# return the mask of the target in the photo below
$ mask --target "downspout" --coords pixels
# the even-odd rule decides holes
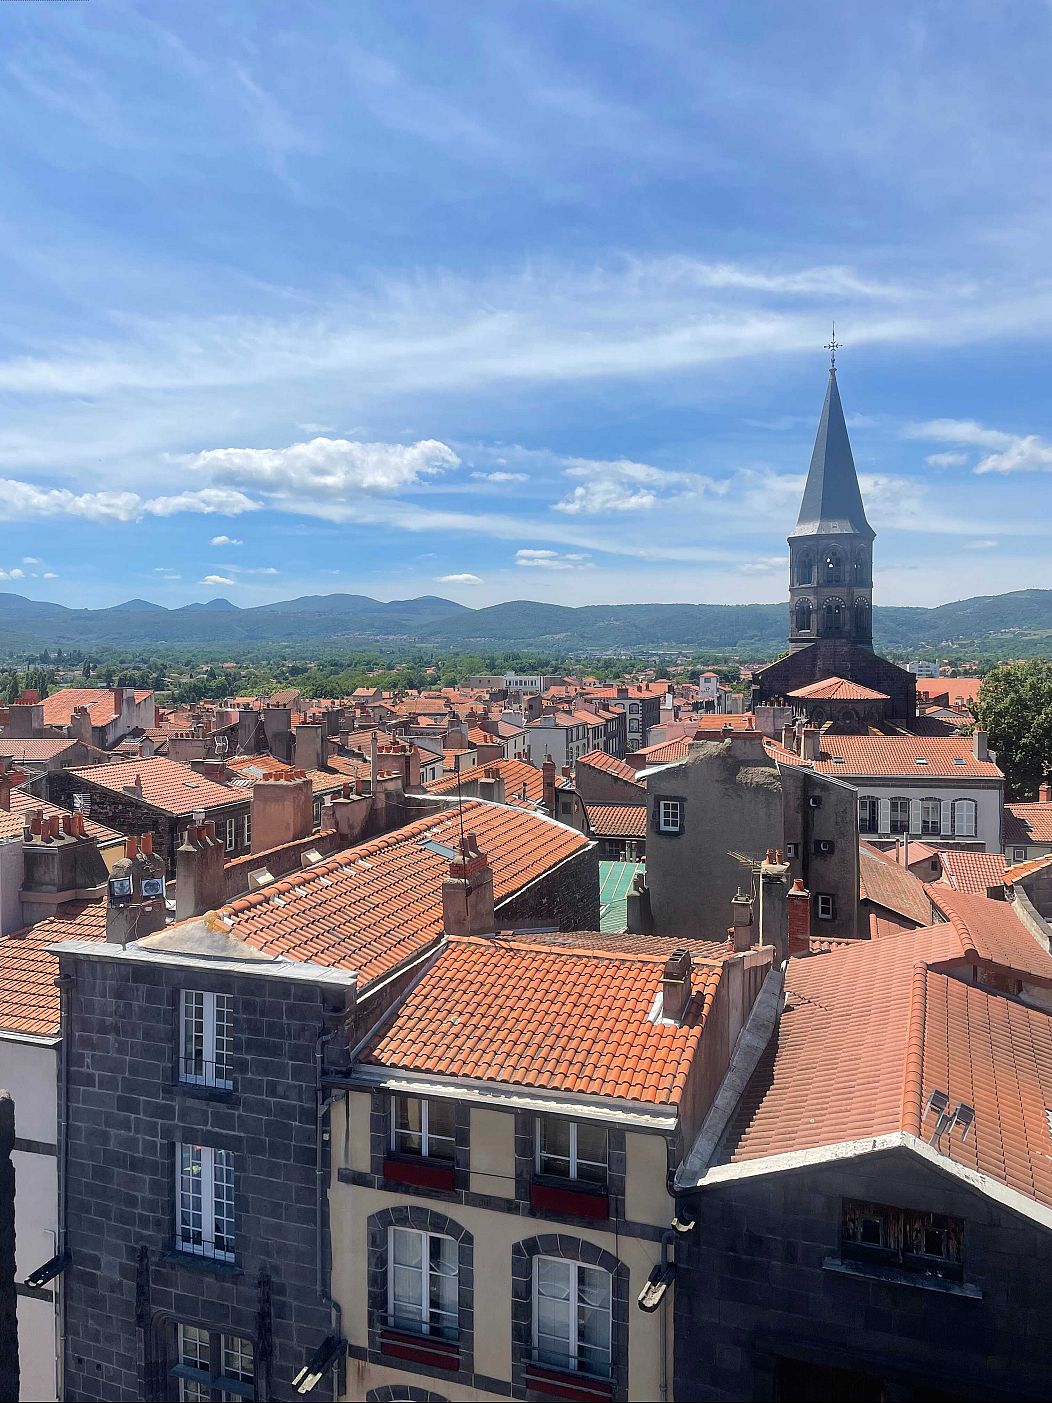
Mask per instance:
[[[666,1403],[669,1397],[668,1374],[668,1305],[670,1293],[666,1290],[661,1306],[661,1337],[659,1391],[661,1403]],[[671,1229],[666,1229],[662,1234],[660,1243],[662,1276],[666,1274],[669,1261],[669,1250],[675,1239],[676,1233]]]
[[[69,1052],[71,1037],[71,992],[74,982],[73,975],[61,974],[54,981],[60,992],[60,1044],[58,1052],[57,1142],[57,1197],[58,1201],[57,1254],[62,1255],[67,1249],[68,1153],[68,1106]],[[65,1398],[65,1353],[64,1302],[66,1275],[64,1270],[55,1283],[56,1378],[57,1385],[56,1398]]]
[[[316,1096],[317,1112],[316,1137],[316,1286],[319,1297],[329,1310],[333,1332],[342,1340],[342,1307],[329,1295],[324,1245],[324,1227],[328,1197],[327,1171],[323,1153],[323,1123],[338,1094],[326,1096],[323,1089],[324,1055],[325,1046],[339,1035],[341,1029],[337,1026],[327,1031],[320,1032],[315,1045]],[[333,1403],[340,1398],[343,1366],[342,1360],[333,1371]]]

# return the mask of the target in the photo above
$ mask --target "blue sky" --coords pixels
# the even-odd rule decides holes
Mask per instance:
[[[1052,583],[1047,537],[1052,466],[1049,352],[1052,339],[1052,112],[1047,81],[1052,12],[1048,4],[973,3],[701,6],[690,0],[329,0],[34,3],[0,5],[0,517],[6,521],[0,587],[73,604],[110,604],[138,594],[171,605],[222,594],[243,605],[335,589],[391,598],[438,592],[474,605],[525,597],[563,602],[776,600],[785,596],[785,553],[822,401],[830,318],[837,318],[841,388],[877,545],[878,602],[925,603]]]

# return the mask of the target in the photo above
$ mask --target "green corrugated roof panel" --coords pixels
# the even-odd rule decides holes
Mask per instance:
[[[643,865],[631,862],[599,861],[600,894],[600,931],[620,932],[626,928],[626,903],[635,873],[646,870]]]

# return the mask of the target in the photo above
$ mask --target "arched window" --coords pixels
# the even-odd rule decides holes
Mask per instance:
[[[890,833],[895,834],[908,834],[910,830],[910,802],[908,798],[902,797],[893,797],[890,801]]]
[[[867,600],[858,600],[855,604],[855,632],[857,636],[868,636],[870,625],[870,608]]]
[[[871,796],[860,796],[858,801],[859,817],[859,829],[861,833],[875,833],[879,831],[878,800]]]
[[[810,553],[806,553],[797,558],[796,573],[796,584],[809,584],[813,582],[814,566],[814,558]]]
[[[383,1332],[389,1330],[429,1337],[435,1350],[456,1354],[461,1367],[471,1370],[473,1330],[473,1236],[453,1220],[435,1211],[419,1207],[394,1206],[371,1215],[368,1220],[369,1269],[368,1274],[370,1348],[381,1349]]]
[[[940,835],[942,831],[942,805],[940,800],[936,798],[925,798],[920,801],[921,807],[921,835]]]
[[[844,601],[835,597],[826,600],[823,606],[823,630],[827,635],[839,633],[843,631],[846,612]]]
[[[842,558],[839,552],[835,550],[831,550],[824,556],[822,566],[822,584],[843,584],[842,572],[843,568]]]
[[[977,824],[977,806],[976,801],[969,799],[958,799],[953,801],[952,812],[953,836],[968,837],[975,837]]]
[[[797,632],[811,632],[813,621],[813,609],[811,601],[807,599],[802,599],[797,602],[795,614],[796,620],[795,626]]]

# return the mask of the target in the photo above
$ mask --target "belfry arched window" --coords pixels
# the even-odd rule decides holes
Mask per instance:
[[[813,621],[813,608],[810,600],[802,599],[797,602],[795,610],[795,627],[797,632],[811,632]]]
[[[814,565],[814,557],[809,553],[805,553],[798,557],[796,564],[796,576],[795,583],[800,584],[809,584],[813,583]]]
[[[838,551],[832,550],[824,555],[822,563],[822,584],[839,584],[843,583],[842,571],[843,567],[842,557]]]
[[[869,575],[869,564],[868,557],[865,551],[861,551],[855,558],[853,568],[853,581],[856,586],[868,586],[870,582]]]
[[[823,606],[823,632],[828,635],[841,633],[844,627],[846,612],[846,608],[843,600],[834,597],[826,600]]]
[[[864,637],[868,635],[870,627],[870,607],[867,600],[858,600],[855,604],[855,632],[857,636]]]

